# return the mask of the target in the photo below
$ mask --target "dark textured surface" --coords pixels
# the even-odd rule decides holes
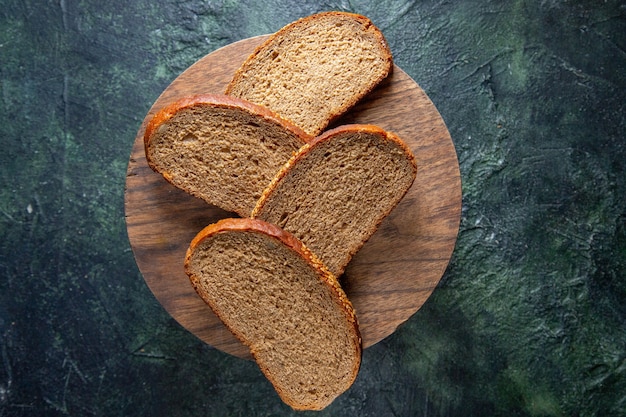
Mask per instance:
[[[162,90],[186,67],[220,46],[250,36],[273,32],[296,18],[327,9],[353,10],[368,16],[384,31],[398,64],[426,90],[447,123],[460,159],[464,198],[461,228],[453,259],[441,283],[427,304],[393,335],[365,352],[362,369],[353,388],[319,415],[348,416],[593,416],[624,415],[626,400],[626,4],[622,1],[422,1],[344,2],[232,1],[2,1],[0,9],[0,175],[0,416],[110,415],[129,416],[272,416],[297,414],[283,405],[253,363],[231,357],[205,345],[179,327],[156,302],[138,272],[126,237],[123,207],[125,172],[132,143],[142,118]]]

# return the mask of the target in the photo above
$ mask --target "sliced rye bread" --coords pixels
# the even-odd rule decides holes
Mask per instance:
[[[237,338],[247,345],[259,366],[284,402],[297,410],[318,410],[325,407],[353,384],[359,369],[361,357],[361,342],[355,312],[337,280],[309,250],[293,236],[274,225],[259,220],[235,218],[222,220],[205,228],[193,240],[186,254],[185,269],[195,290]]]
[[[212,204],[245,217],[249,216],[262,192],[280,168],[302,145],[312,138],[296,126],[276,115],[267,109],[244,100],[222,95],[207,94],[181,98],[157,112],[147,125],[144,136],[145,153],[149,166],[173,185]]]
[[[392,72],[392,55],[383,34],[367,17],[346,12],[322,12],[298,20],[284,27],[259,46],[237,71],[224,92],[229,95],[246,99],[269,108],[294,123],[313,136],[320,134],[327,125],[357,103]]]
[[[322,261],[335,276],[340,276],[351,258],[376,230],[382,221],[400,201],[414,181],[417,169],[414,157],[409,149],[399,137],[378,127],[370,125],[345,125],[328,131],[301,148],[281,170],[263,194],[252,213],[252,217],[272,223],[295,235]]]

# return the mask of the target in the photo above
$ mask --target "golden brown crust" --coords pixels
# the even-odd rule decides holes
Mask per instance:
[[[359,132],[382,135],[389,140],[395,142],[404,152],[410,160],[413,170],[413,176],[415,176],[417,169],[416,161],[412,152],[403,140],[393,133],[386,131],[378,126],[365,124],[347,124],[329,130],[311,140],[306,144],[296,153],[289,160],[276,175],[268,186],[263,192],[255,207],[252,212],[251,217],[254,218],[258,216],[268,198],[274,193],[278,183],[290,172],[300,159],[301,159],[315,147],[324,142],[329,140],[338,135],[345,133],[355,133]]]
[[[186,273],[189,277],[193,287],[203,299],[198,283],[200,278],[193,274],[189,265],[193,252],[205,239],[220,233],[236,231],[260,233],[275,239],[291,249],[315,269],[324,283],[330,287],[338,305],[344,313],[347,320],[353,330],[353,334],[355,350],[354,355],[355,359],[350,385],[354,382],[359,371],[362,351],[362,343],[355,310],[336,278],[315,255],[290,233],[272,224],[257,219],[247,218],[226,218],[206,227],[197,234],[191,242],[186,254],[184,266]],[[294,402],[285,392],[280,389],[280,384],[276,384],[270,368],[264,362],[259,362],[250,340],[243,338],[239,332],[224,321],[219,309],[207,302],[218,318],[223,321],[227,328],[243,343],[250,348],[252,354],[265,376],[271,381],[282,400],[296,410],[318,410],[323,408],[328,404],[303,404]]]
[[[265,107],[257,105],[246,100],[221,94],[200,94],[182,97],[159,110],[147,124],[144,134],[144,146],[148,158],[148,148],[154,132],[156,132],[161,125],[169,120],[182,110],[196,106],[211,106],[217,108],[230,108],[244,110],[249,113],[281,125],[303,139],[303,142],[307,142],[313,139],[310,135],[305,132],[299,127],[278,115]]]
[[[329,116],[324,125],[319,127],[316,132],[309,132],[315,135],[320,134],[328,125],[337,119],[356,104],[386,78],[393,72],[393,57],[387,41],[380,29],[374,25],[372,21],[365,16],[353,13],[336,11],[328,11],[307,16],[299,19],[285,26],[273,34],[254,50],[246,60],[236,71],[232,79],[226,87],[225,94],[230,96],[235,85],[245,76],[246,72],[250,70],[250,62],[254,61],[261,53],[273,44],[276,39],[284,35],[298,26],[310,24],[319,19],[329,17],[335,17],[341,19],[345,19],[356,20],[363,26],[365,30],[372,33],[378,40],[380,44],[382,56],[386,65],[385,71],[381,73],[378,79],[373,82],[362,94],[356,95],[346,102],[346,104]]]
[[[248,69],[247,63],[255,58],[264,50],[273,43],[275,39],[281,36],[286,32],[292,30],[294,26],[297,26],[310,23],[311,21],[330,16],[342,18],[348,18],[359,21],[366,29],[370,31],[378,38],[385,55],[385,59],[388,63],[388,73],[381,77],[380,81],[392,72],[393,64],[393,58],[387,41],[382,33],[373,23],[370,19],[362,15],[353,13],[336,11],[328,11],[307,16],[299,19],[286,25],[273,34],[254,50],[241,67],[237,69],[232,79],[226,87],[225,92],[226,95],[230,94],[233,87],[242,76]]]
[[[302,249],[303,245],[295,236],[272,224],[257,219],[245,218],[225,218],[207,226],[198,233],[193,239],[187,252],[186,265],[190,255],[190,253],[205,239],[220,232],[243,231],[241,232],[249,231],[262,233],[277,239],[300,254],[301,256],[306,257]]]

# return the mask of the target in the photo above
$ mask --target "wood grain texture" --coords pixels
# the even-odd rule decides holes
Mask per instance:
[[[375,124],[400,136],[414,152],[418,164],[417,178],[405,197],[353,259],[340,279],[357,312],[365,349],[389,335],[420,308],[435,289],[447,266],[456,242],[461,212],[461,185],[458,161],[450,135],[438,111],[422,89],[400,67],[394,66],[393,74],[351,111],[333,124],[358,123]],[[201,93],[221,93],[242,61],[267,37],[261,36],[240,41],[219,49],[196,62],[171,83],[156,101],[146,116],[137,134],[128,165],[125,195],[126,220],[129,239],[138,266],[147,284],[160,303],[182,326],[213,347],[243,358],[251,358],[250,353],[223,325],[194,291],[183,269],[185,253],[193,237],[206,225],[234,215],[212,206],[175,188],[147,166],[143,145],[143,133],[148,120],[162,107],[183,96]]]

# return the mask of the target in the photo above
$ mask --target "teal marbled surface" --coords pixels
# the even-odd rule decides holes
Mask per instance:
[[[618,1],[305,1],[134,1],[2,1],[0,5],[0,234],[0,416],[159,416],[271,416],[305,414],[331,416],[620,416],[626,409],[626,3]],[[274,31],[301,16],[330,9],[364,13],[380,27],[388,40],[396,62],[428,93],[448,125],[459,159],[463,185],[463,209],[458,242],[448,270],[428,303],[392,336],[365,351],[360,375],[352,388],[322,413],[295,413],[281,402],[254,363],[235,358],[208,347],[174,322],[151,295],[135,265],[126,234],[123,201],[126,167],[134,137],[150,105],[177,75],[205,54],[237,40]]]

